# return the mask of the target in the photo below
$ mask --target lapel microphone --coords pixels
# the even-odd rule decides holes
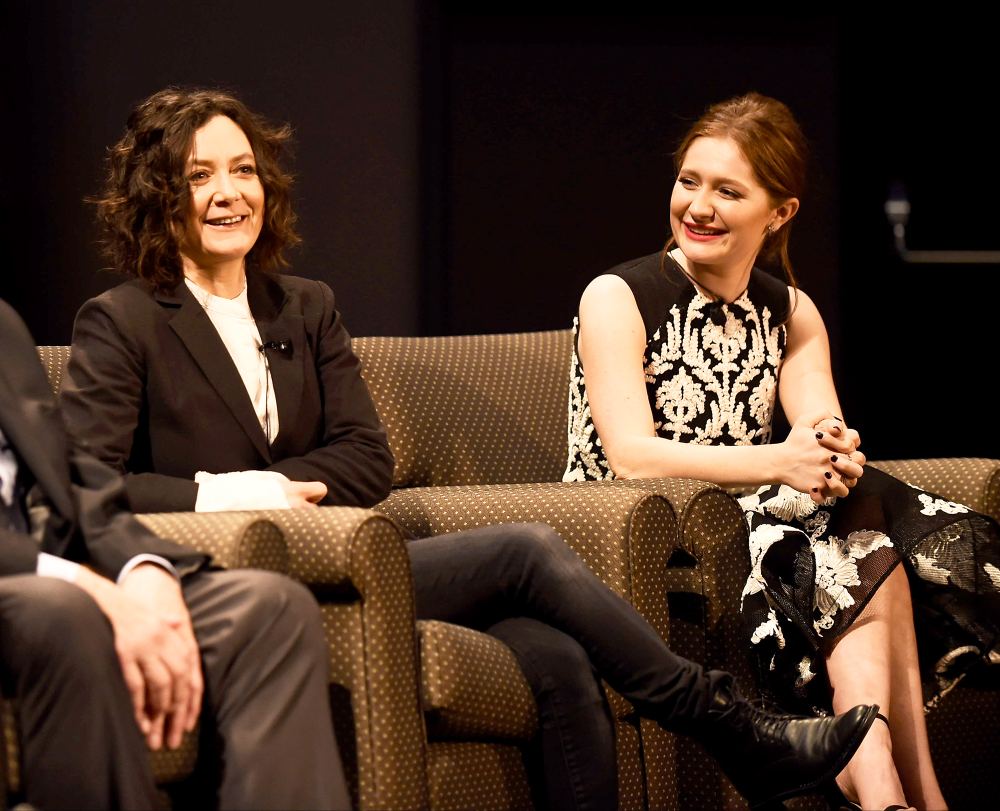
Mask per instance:
[[[282,353],[289,353],[292,348],[292,344],[290,340],[286,338],[284,339],[267,341],[258,346],[258,351],[263,354],[267,350],[276,350]]]

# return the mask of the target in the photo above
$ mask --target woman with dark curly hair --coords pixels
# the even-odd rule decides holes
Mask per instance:
[[[200,121],[222,116],[237,126],[248,143],[250,162],[238,168],[237,177],[258,182],[268,205],[254,225],[258,235],[246,257],[264,270],[288,266],[283,251],[299,243],[289,192],[293,178],[279,165],[280,154],[292,135],[289,125],[274,127],[229,94],[211,90],[186,91],[170,88],[152,96],[137,107],[130,116],[125,137],[110,150],[108,184],[104,195],[94,199],[105,233],[104,248],[116,268],[125,269],[162,290],[175,287],[183,277],[178,227],[188,222],[191,199],[197,188],[204,188],[207,174],[202,174],[198,183],[189,184],[187,146],[193,142]],[[239,140],[231,126],[228,132]]]
[[[291,180],[278,159],[291,134],[289,126],[271,126],[232,95],[219,91],[169,88],[153,95],[132,111],[124,137],[109,151],[107,187],[96,201],[106,252],[117,269],[135,278],[86,303],[77,316],[66,406],[74,431],[125,475],[133,510],[208,510],[300,506],[318,502],[369,506],[385,496],[391,483],[392,458],[328,287],[320,282],[268,272],[286,264],[284,250],[298,242],[289,192]],[[323,407],[330,401],[343,405],[336,413]]]
[[[99,458],[125,472],[133,509],[144,511],[308,506],[314,503],[371,506],[389,493],[394,461],[327,285],[262,270],[281,262],[281,252],[293,238],[286,177],[275,161],[288,130],[270,128],[229,95],[213,91],[166,90],[141,104],[130,118],[128,132],[111,153],[108,189],[98,202],[110,252],[119,268],[137,277],[84,304],[77,318],[63,402],[69,430]],[[798,794],[834,777],[857,747],[875,718],[876,707],[860,706],[832,719],[796,719],[764,713],[741,698],[729,674],[705,669],[672,653],[634,608],[605,586],[551,528],[538,524],[508,524],[409,542],[417,617],[447,621],[484,631],[509,645],[533,691],[538,706],[543,775],[535,783],[540,807],[609,809],[618,805],[614,732],[599,678],[604,678],[645,717],[704,742],[737,787],[756,802]]]

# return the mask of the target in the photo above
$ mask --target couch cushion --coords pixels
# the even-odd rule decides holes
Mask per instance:
[[[429,735],[439,739],[505,739],[523,741],[531,738],[537,730],[537,709],[530,689],[511,650],[502,642],[478,631],[439,621],[421,621],[417,623],[421,654],[421,689]]]
[[[423,486],[560,481],[566,462],[568,381],[572,336],[569,330],[526,333],[418,338],[372,337],[355,339],[352,346],[362,363],[362,371],[388,435],[396,461],[394,486]]]
[[[533,807],[521,751],[517,746],[482,742],[449,742],[431,742],[428,753],[428,784],[431,808],[435,811],[520,811],[531,811]]]

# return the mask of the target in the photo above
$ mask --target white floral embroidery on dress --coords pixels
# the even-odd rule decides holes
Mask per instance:
[[[795,519],[803,520],[817,510],[817,506],[808,494],[802,493],[787,485],[781,485],[775,496],[762,502],[761,505],[765,510],[781,520],[789,521]]]
[[[758,310],[745,291],[736,301],[721,306],[725,321],[719,325],[707,316],[706,307],[718,305],[697,291],[684,307],[675,303],[667,311],[662,322],[649,339],[642,361],[657,436],[700,444],[761,444],[770,441],[772,420],[777,394],[777,370],[783,358],[785,325],[772,325],[772,311],[765,305]],[[593,424],[582,367],[574,350],[570,375],[568,464],[563,479],[569,481],[614,478]],[[579,335],[579,318],[574,319],[574,339]]]
[[[918,500],[925,506],[920,510],[921,514],[929,516],[934,516],[939,512],[943,512],[947,514],[954,514],[969,513],[969,508],[957,503],[941,499],[935,499],[926,493],[922,493],[918,496]]]
[[[893,547],[891,539],[882,532],[870,530],[859,530],[850,533],[844,540],[832,534],[823,540],[813,539],[812,549],[816,565],[816,589],[814,595],[814,608],[821,614],[814,622],[814,628],[821,636],[823,631],[833,627],[836,612],[855,605],[855,600],[847,588],[861,585],[857,562],[878,549]]]
[[[920,578],[941,585],[948,585],[951,581],[951,577],[952,573],[949,569],[939,566],[936,558],[931,557],[918,553],[913,553],[910,558]]]
[[[738,501],[744,512],[752,511],[762,515],[763,511],[759,494],[755,492],[755,493],[739,497]]]
[[[785,534],[785,528],[769,524],[763,524],[754,528],[749,535],[749,548],[751,563],[751,571],[741,595],[741,607],[744,597],[763,591],[765,585],[761,570],[761,562],[764,555],[773,543],[783,538]]]
[[[804,524],[804,528],[810,539],[815,540],[821,536],[826,531],[831,515],[827,510],[818,510],[814,516],[805,520]]]
[[[812,660],[809,656],[802,658],[798,665],[798,676],[796,680],[796,686],[801,687],[809,683],[817,675],[811,670]]]
[[[823,630],[831,628],[834,622],[834,615],[838,610],[852,606],[856,602],[846,587],[861,585],[855,557],[851,553],[849,545],[836,536],[831,535],[825,540],[817,541],[811,544],[816,566],[816,586],[814,594],[814,607],[821,614],[814,622],[814,628],[820,636]]]
[[[755,629],[751,637],[751,644],[758,644],[764,639],[771,636],[775,637],[777,647],[782,650],[785,646],[785,640],[779,623],[773,609],[768,612],[768,618]]]
[[[777,381],[772,369],[780,363],[782,326],[770,327],[771,315],[767,306],[759,314],[745,294],[723,308],[725,323],[719,326],[705,317],[704,308],[712,302],[700,295],[695,295],[683,316],[677,304],[671,307],[664,322],[652,335],[644,367],[647,383],[660,383],[655,394],[655,428],[671,438],[689,437],[698,444],[712,444],[727,433],[738,445],[769,440],[771,419],[777,391]],[[749,407],[749,416],[758,424],[750,428],[744,417]],[[736,318],[734,310],[744,312],[743,319]],[[698,425],[701,418],[708,418],[704,425]]]
[[[852,559],[858,560],[881,548],[892,548],[893,544],[890,538],[882,532],[870,530],[859,530],[848,533],[847,542]]]

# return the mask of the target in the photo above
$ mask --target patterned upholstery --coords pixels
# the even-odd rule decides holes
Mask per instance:
[[[368,809],[419,809],[429,807],[427,753],[420,702],[412,586],[408,560],[400,531],[392,522],[367,510],[331,507],[314,510],[241,512],[206,514],[182,513],[147,514],[138,517],[156,533],[207,552],[223,567],[262,567],[285,573],[311,586],[319,601],[330,648],[331,694],[338,739],[356,806]],[[0,789],[19,789],[17,732],[11,705],[2,701],[0,711],[3,747],[0,751]],[[158,785],[166,785],[189,774],[196,754],[193,736],[188,736],[179,751],[150,755]],[[69,347],[42,347],[37,349],[54,391],[58,390],[69,355]],[[165,808],[170,799],[161,792]]]
[[[354,344],[397,458],[396,491],[379,508],[416,537],[507,520],[540,520],[552,524],[611,587],[626,595],[680,654],[734,672],[747,692],[753,693],[754,676],[741,623],[735,610],[748,572],[747,533],[742,516],[727,493],[701,482],[659,480],[577,484],[559,484],[566,457],[566,410],[571,331],[431,338],[360,338]],[[629,718],[625,701],[611,696],[618,720],[621,806],[628,807],[638,798],[650,808],[744,808],[745,804],[694,741],[667,734],[650,722]],[[1000,461],[951,459],[877,463],[897,476],[1000,517]],[[948,708],[943,704],[929,719],[942,781],[954,800],[976,793],[958,787],[970,774],[960,768],[960,745],[973,739],[945,731]],[[431,726],[431,796],[434,807],[457,807],[470,789],[458,796],[460,779],[445,780],[446,769],[483,769],[471,764],[476,747],[462,749],[462,756],[436,757],[435,731]],[[997,693],[960,690],[948,699],[956,707],[975,698],[978,707],[1000,710]],[[637,501],[629,508],[616,500],[623,488],[663,496],[657,507]],[[992,753],[997,743],[983,723],[977,745]],[[813,796],[789,803],[799,809],[826,807],[820,798]],[[629,516],[627,533],[609,523],[616,511]],[[636,760],[629,760],[629,734],[637,740],[641,729],[641,746],[634,746]],[[578,501],[581,490],[599,493],[590,504]],[[979,713],[1000,731],[993,714]],[[510,807],[516,807],[517,793],[509,789]],[[642,782],[632,779],[638,767]],[[442,678],[424,673],[424,680]]]
[[[364,376],[387,430],[396,462],[394,485],[398,487],[555,481],[561,478],[566,458],[566,403],[571,337],[567,330],[531,333],[421,338],[368,337],[355,339],[352,346],[362,362]]]
[[[438,739],[458,740],[492,738],[522,742],[531,738],[538,729],[537,709],[530,689],[511,651],[502,642],[477,631],[439,621],[419,621],[418,626],[421,656],[421,695],[429,734]]]
[[[944,795],[953,808],[975,807],[996,793],[991,781],[997,762],[997,753],[1000,749],[1000,675],[996,666],[972,673],[943,699],[926,718],[934,763]],[[967,505],[1000,521],[1000,460],[977,458],[940,458],[872,462],[874,466],[914,485]]]
[[[744,522],[736,504],[723,490],[703,482],[668,480],[563,484],[559,482],[566,459],[566,404],[571,334],[566,330],[540,333],[429,338],[359,338],[353,343],[397,459],[394,493],[377,509],[391,521],[363,510],[332,509],[254,514],[263,524],[245,527],[254,540],[211,549],[225,565],[263,565],[309,582],[320,599],[331,652],[334,719],[356,800],[363,809],[531,808],[522,747],[538,724],[527,684],[508,649],[485,635],[439,622],[414,622],[411,584],[400,531],[416,537],[506,521],[545,521],[554,527],[608,585],[633,602],[676,651],[692,659],[735,672],[745,689],[753,684],[744,636],[735,610],[749,566]],[[607,690],[616,722],[621,809],[745,808],[745,804],[697,745],[635,717],[626,701]],[[1000,704],[994,684],[980,685],[970,678],[928,718],[945,793],[958,807],[982,798],[982,783],[968,778],[989,770],[969,770],[970,756],[990,759],[1000,741]],[[900,460],[876,464],[897,476],[1000,517],[1000,463],[996,460]],[[197,516],[143,516],[155,530],[192,543]],[[38,347],[55,387],[69,353],[66,347]],[[789,802],[796,809],[824,808],[816,796]],[[276,541],[267,526],[275,527],[285,542]]]
[[[981,458],[941,458],[937,459],[925,459],[878,461],[870,463],[885,472],[916,486],[969,506],[978,511],[992,516],[1000,520],[1000,460]]]

